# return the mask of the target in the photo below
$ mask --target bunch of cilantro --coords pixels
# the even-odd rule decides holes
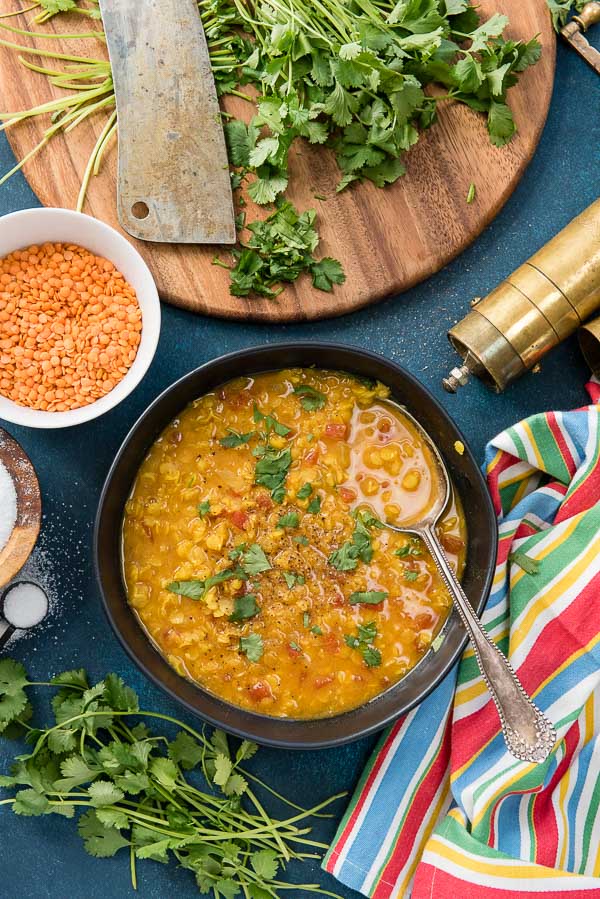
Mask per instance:
[[[305,0],[234,0],[242,28],[250,34],[252,53],[241,61],[241,81],[258,87],[257,112],[246,131],[247,159],[231,159],[253,175],[247,192],[259,204],[271,202],[287,188],[289,147],[297,137],[334,147],[341,175],[338,190],[365,178],[382,187],[405,173],[401,158],[419,139],[420,130],[432,126],[440,102],[460,101],[485,114],[491,141],[500,147],[511,138],[516,128],[507,101],[507,90],[516,83],[518,74],[539,59],[540,45],[534,37],[528,42],[503,39],[508,18],[498,13],[482,23],[476,9],[466,0],[400,0],[394,5],[386,0],[320,0],[318,5]],[[240,143],[239,123],[228,124],[231,151]],[[443,93],[425,93],[426,86],[434,84],[444,87]]]
[[[137,884],[136,861],[150,859],[165,863],[172,859],[194,874],[200,894],[225,899],[277,899],[280,889],[336,897],[315,884],[294,884],[278,880],[288,860],[315,858],[314,849],[323,850],[328,847],[307,838],[306,819],[334,800],[330,800],[306,812],[274,793],[295,810],[289,819],[272,819],[248,784],[249,778],[268,788],[240,766],[257,752],[257,745],[244,740],[233,755],[225,734],[215,729],[210,738],[167,715],[140,710],[135,692],[113,673],[91,687],[84,670],[64,672],[42,686],[57,688],[52,703],[55,721],[46,729],[31,726],[32,709],[26,693],[31,684],[22,665],[10,659],[0,660],[0,734],[13,739],[24,735],[32,751],[17,756],[10,775],[0,775],[0,786],[15,793],[0,802],[22,817],[58,814],[71,819],[83,809],[77,825],[87,851],[97,858],[112,857],[122,849],[129,852],[133,887]],[[141,719],[154,719],[180,728],[174,738],[152,733]]]

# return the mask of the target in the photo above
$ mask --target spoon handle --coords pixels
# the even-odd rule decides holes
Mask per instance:
[[[418,532],[427,545],[442,577],[453,598],[456,608],[472,642],[479,667],[499,714],[504,739],[509,752],[520,760],[539,763],[547,758],[555,745],[557,737],[554,727],[528,696],[508,660],[490,639],[472,608],[433,530],[428,528]]]
[[[11,625],[4,619],[0,618],[0,650],[4,647],[16,629]]]

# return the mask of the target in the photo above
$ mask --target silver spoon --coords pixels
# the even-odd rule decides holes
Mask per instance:
[[[0,607],[2,614],[0,621],[0,650],[5,646],[16,630],[28,630],[40,624],[45,618],[48,612],[48,599],[46,593],[40,585],[32,581],[18,581],[10,584],[0,597]],[[9,595],[14,591],[25,586],[31,586],[40,592],[39,605],[33,616],[26,619],[20,615],[18,605],[13,608]]]
[[[397,408],[404,417],[408,418],[431,452],[437,471],[440,489],[434,492],[436,497],[434,503],[425,516],[416,522],[401,527],[385,523],[391,530],[416,535],[424,541],[448,590],[473,645],[479,668],[498,711],[505,743],[510,753],[520,760],[541,763],[548,757],[556,742],[557,736],[554,727],[528,696],[508,660],[490,639],[470,604],[437,536],[436,527],[447,505],[451,495],[450,481],[445,464],[437,448],[429,435],[412,415],[403,407],[387,399],[388,404]]]

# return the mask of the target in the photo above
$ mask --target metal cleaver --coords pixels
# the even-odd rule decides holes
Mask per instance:
[[[234,243],[236,239],[232,194],[224,136],[206,40],[195,0],[100,0],[100,6],[113,73],[118,119],[118,217],[123,228],[132,236],[146,241],[221,244]]]

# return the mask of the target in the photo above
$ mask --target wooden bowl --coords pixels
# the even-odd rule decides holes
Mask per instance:
[[[17,516],[15,526],[4,547],[0,549],[0,588],[12,580],[21,569],[31,554],[39,534],[41,523],[41,497],[38,479],[32,463],[19,444],[8,432],[0,428],[0,462],[6,467],[14,482],[17,499]]]

